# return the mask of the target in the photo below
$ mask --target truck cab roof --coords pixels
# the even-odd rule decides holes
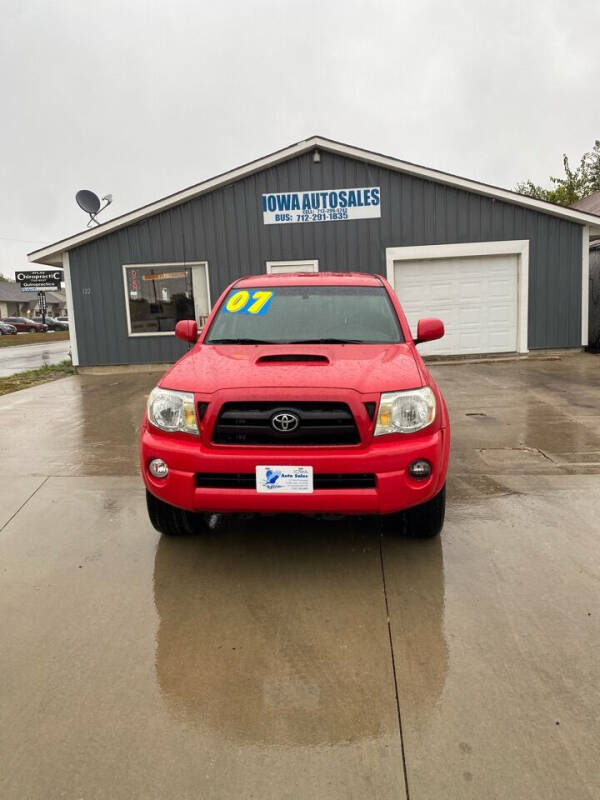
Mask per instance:
[[[315,273],[304,272],[286,273],[275,273],[245,276],[234,283],[235,288],[250,288],[268,285],[275,286],[298,285],[327,285],[382,286],[383,282],[382,276],[358,272],[324,272]]]

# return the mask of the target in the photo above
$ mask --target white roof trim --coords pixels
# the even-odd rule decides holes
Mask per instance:
[[[316,148],[343,156],[356,159],[478,194],[495,198],[581,224],[590,224],[592,233],[600,233],[600,216],[595,215],[541,201],[504,189],[421,166],[317,136],[315,136],[173,194],[106,222],[91,230],[87,230],[27,254],[30,262],[56,265],[62,263],[62,254],[74,248],[199,196]]]

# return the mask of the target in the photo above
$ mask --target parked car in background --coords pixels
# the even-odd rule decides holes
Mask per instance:
[[[17,329],[15,326],[5,322],[0,321],[0,335],[17,335]]]
[[[67,327],[68,329],[69,325],[69,320],[68,316],[59,316],[55,317],[55,319],[60,322],[64,323]]]
[[[45,316],[45,323],[47,328],[52,331],[63,331],[68,330],[68,324],[65,323],[56,318],[49,316]],[[33,318],[36,322],[43,323],[44,321],[41,316],[37,316]]]
[[[40,332],[44,332],[48,330],[48,326],[29,318],[12,316],[10,317],[3,318],[2,321],[14,326],[18,332],[28,332],[33,333]]]

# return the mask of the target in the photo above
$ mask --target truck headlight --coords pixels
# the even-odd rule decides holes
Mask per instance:
[[[167,432],[182,432],[199,434],[194,404],[194,397],[192,393],[174,391],[155,387],[149,395],[147,403],[147,415],[150,422],[158,428]]]
[[[428,426],[434,421],[436,412],[436,402],[434,393],[428,386],[423,388],[396,392],[382,393],[375,431],[375,435],[398,433],[410,433],[418,431]]]

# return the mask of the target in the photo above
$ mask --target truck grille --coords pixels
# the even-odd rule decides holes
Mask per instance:
[[[221,409],[213,431],[212,441],[217,444],[288,446],[311,445],[351,445],[360,443],[358,430],[352,413],[346,403],[313,401],[284,403],[284,402],[258,401],[260,402],[235,402],[225,403]],[[271,421],[278,414],[291,415],[297,419],[297,427],[284,431],[276,430]]]
[[[364,489],[375,488],[376,484],[375,474],[369,473],[325,473],[313,475],[313,488],[322,490],[349,489]],[[256,479],[254,473],[197,473],[195,477],[197,488],[256,489]]]

